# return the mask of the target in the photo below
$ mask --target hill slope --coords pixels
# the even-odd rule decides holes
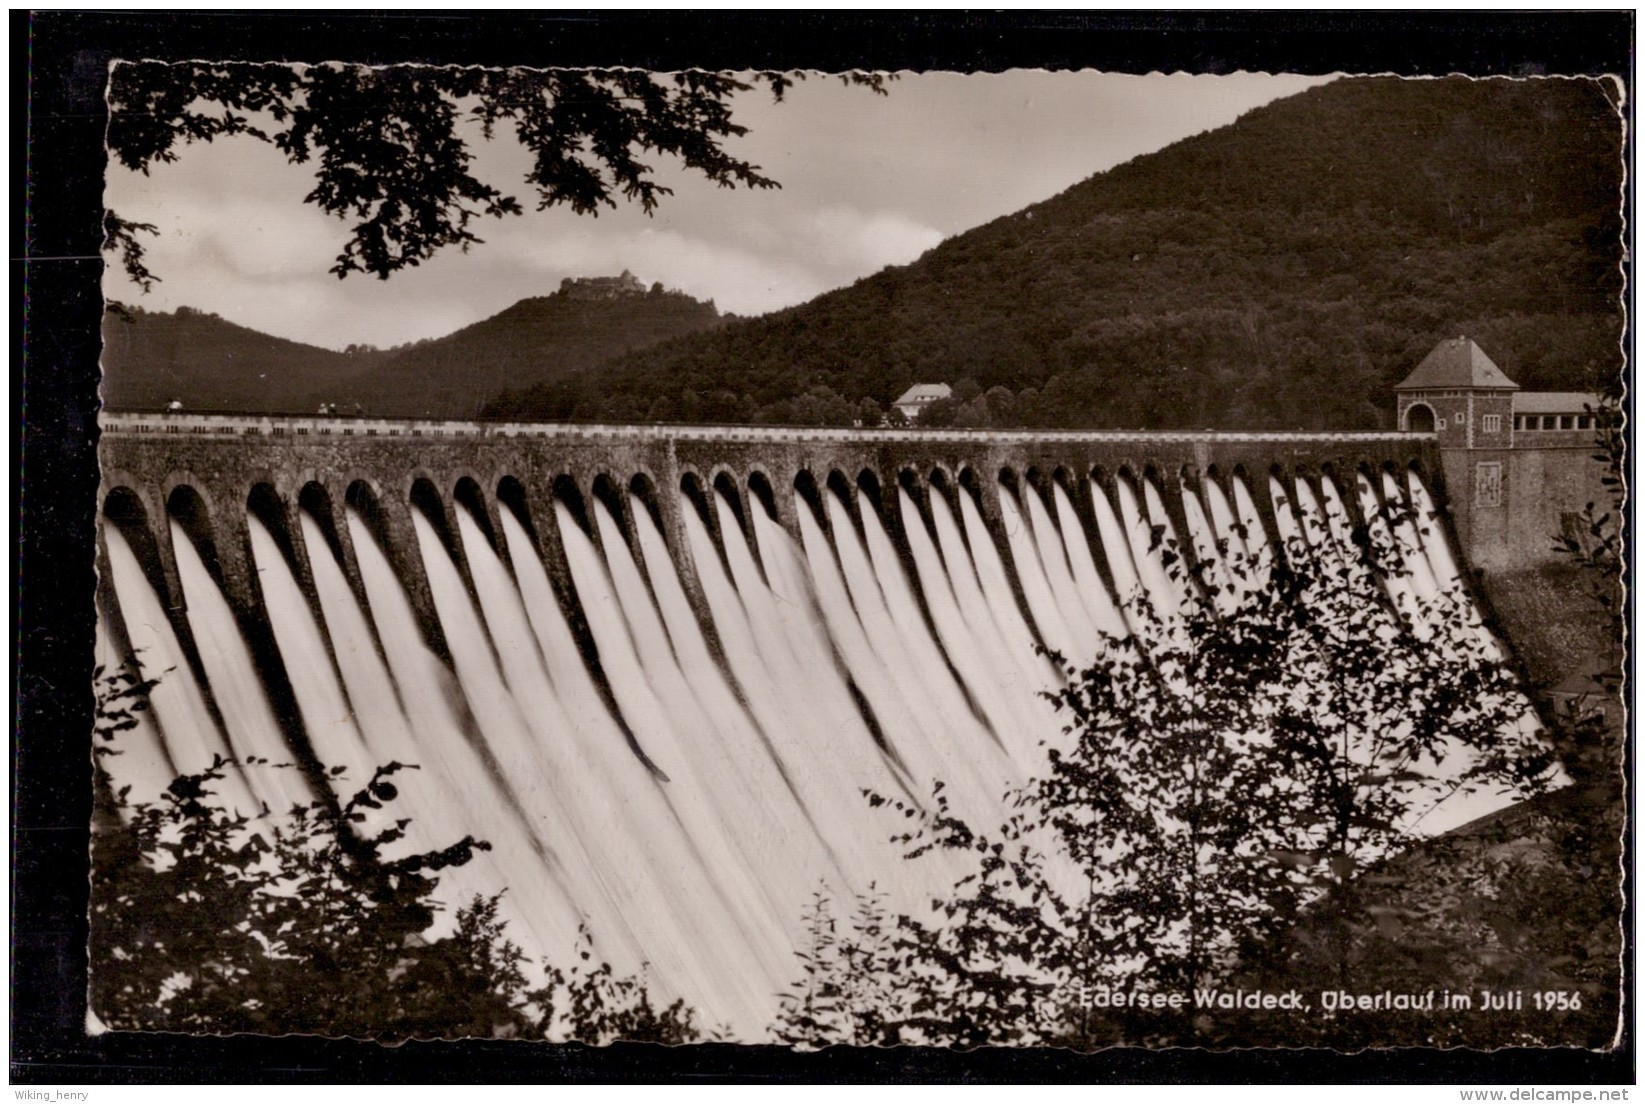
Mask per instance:
[[[112,409],[160,409],[175,398],[191,411],[311,413],[322,403],[379,416],[468,418],[502,388],[539,385],[656,342],[719,325],[724,321],[714,305],[656,287],[646,290],[611,280],[566,281],[556,294],[522,300],[499,314],[446,336],[384,351],[338,352],[266,335],[186,307],[169,314],[130,309],[108,312],[104,327],[104,401]]]
[[[365,374],[340,382],[336,400],[339,404],[359,402],[369,413],[393,416],[467,418],[475,416],[489,399],[504,388],[545,384],[630,351],[719,325],[723,320],[713,304],[655,287],[649,292],[594,299],[577,295],[573,284],[553,295],[522,300],[499,314],[439,339],[400,349]]]
[[[122,410],[159,410],[175,399],[189,411],[313,413],[317,403],[314,394],[336,382],[359,376],[387,354],[376,352],[354,355],[282,339],[231,323],[218,316],[184,307],[171,314],[128,307],[106,312],[103,327],[103,401],[108,408]]]
[[[1041,204],[950,239],[909,266],[888,270],[798,307],[648,349],[549,388],[499,397],[493,413],[611,420],[848,421],[864,396],[883,404],[917,381],[950,381],[961,398],[960,423],[1063,426],[1364,428],[1391,425],[1392,387],[1439,338],[1466,332],[1525,388],[1582,388],[1619,369],[1621,126],[1603,88],[1594,82],[1354,79],[1319,87],[1094,177]]]

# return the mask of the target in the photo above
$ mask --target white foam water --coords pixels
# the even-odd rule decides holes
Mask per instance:
[[[1041,769],[1065,722],[1047,699],[1065,680],[1038,644],[1080,668],[1114,641],[1147,629],[1149,649],[1165,648],[1196,609],[1228,616],[1284,555],[1423,624],[1424,610],[1464,582],[1420,478],[1359,477],[1351,491],[1370,534],[1396,568],[1379,579],[1361,564],[1343,488],[1331,477],[1268,482],[1265,516],[1242,475],[1163,492],[1154,479],[1064,479],[1038,487],[1021,480],[980,491],[968,476],[958,488],[892,486],[884,503],[836,484],[781,504],[723,486],[660,504],[637,492],[577,504],[557,496],[539,517],[511,504],[411,507],[409,548],[387,549],[361,509],[349,505],[336,535],[305,505],[290,543],[258,515],[247,514],[247,541],[275,656],[254,655],[223,592],[180,523],[165,526],[188,608],[174,619],[119,526],[104,526],[111,579],[100,612],[100,662],[129,645],[158,687],[111,772],[136,792],[158,793],[173,771],[202,768],[215,755],[290,760],[305,746],[322,765],[346,768],[330,785],[339,799],[380,764],[404,762],[392,814],[411,818],[401,854],[477,836],[493,848],[442,874],[440,933],[463,902],[501,889],[509,933],[539,962],[567,960],[585,923],[599,957],[746,1040],[761,1039],[796,968],[804,906],[819,886],[842,905],[874,884],[894,911],[919,912],[966,870],[960,858],[940,850],[916,862],[904,858],[906,819],[869,805],[865,792],[930,811],[939,780],[951,810],[983,830],[1000,823],[1005,793]],[[248,810],[312,798],[305,772],[228,769],[223,796]],[[264,678],[277,669],[303,733],[282,733]],[[1480,810],[1475,802],[1426,817],[1428,831]],[[420,622],[415,593],[432,608],[434,624]],[[1402,508],[1391,525],[1379,510],[1384,500]]]

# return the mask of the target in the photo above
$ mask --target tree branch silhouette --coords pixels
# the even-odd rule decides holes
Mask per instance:
[[[477,123],[488,142],[505,126],[534,159],[525,179],[535,192],[537,210],[563,205],[590,217],[630,201],[650,215],[672,190],[658,181],[646,155],[670,157],[722,187],[777,188],[781,184],[727,149],[727,142],[748,133],[732,116],[732,97],[763,85],[778,102],[806,74],[762,72],[748,78],[698,71],[654,74],[628,69],[479,69],[458,67],[118,62],[110,75],[108,149],[114,161],[146,175],[154,165],[178,161],[181,146],[227,138],[249,138],[271,144],[296,165],[314,164],[315,184],[304,200],[351,224],[352,234],[330,269],[339,277],[366,272],[383,280],[452,246],[464,250],[483,241],[473,229],[476,220],[522,214],[521,200],[476,177],[465,124]],[[134,231],[154,231],[109,211],[105,219],[106,249],[118,252],[127,274],[147,292],[157,278],[145,265]],[[888,75],[848,72],[839,79],[884,95]]]

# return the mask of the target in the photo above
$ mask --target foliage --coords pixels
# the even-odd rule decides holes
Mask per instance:
[[[1555,536],[1555,548],[1584,571],[1592,600],[1613,624],[1612,636],[1620,645],[1623,598],[1621,587],[1624,548],[1621,521],[1627,501],[1623,475],[1626,452],[1625,419],[1619,394],[1607,394],[1597,408],[1587,408],[1596,420],[1594,461],[1606,468],[1600,480],[1611,501],[1604,503],[1586,502],[1575,527]],[[1611,390],[1621,388],[1619,375]]]
[[[894,925],[886,910],[884,897],[871,882],[866,893],[859,896],[845,935],[838,930],[829,895],[822,888],[815,892],[803,918],[808,944],[795,952],[803,975],[781,999],[781,1012],[771,1032],[777,1041],[803,1047],[821,1040],[859,1046],[896,1044],[898,1016],[890,1011],[896,1004],[898,955],[894,939]]]
[[[695,1013],[681,998],[659,1008],[643,979],[616,975],[609,963],[595,961],[591,934],[585,926],[579,930],[576,961],[568,970],[549,964],[546,984],[525,994],[533,1013],[534,1033],[544,1037],[574,1040],[599,1045],[615,1042],[645,1042],[672,1045],[694,1042],[706,1038]]]
[[[684,1043],[702,1036],[693,1016],[680,1002],[658,1009],[643,979],[616,977],[608,964],[592,962],[592,936],[582,932],[578,965],[567,971],[551,965],[534,979],[531,962],[507,936],[500,894],[474,898],[457,910],[451,934],[430,940],[426,935],[442,907],[437,894],[440,871],[465,864],[490,845],[469,836],[445,848],[394,856],[410,821],[388,819],[387,807],[399,796],[394,776],[416,767],[389,762],[344,801],[318,800],[278,815],[225,809],[215,787],[242,765],[219,757],[201,771],[179,776],[156,802],[131,805],[105,768],[121,734],[133,728],[153,686],[131,662],[117,672],[97,672],[97,814],[92,857],[90,1006],[110,1029],[310,1034],[382,1038],[532,1035],[604,1043],[618,1039]],[[244,769],[276,769],[263,761],[247,761]],[[328,782],[342,784],[342,768],[332,769]]]
[[[1608,387],[1599,411],[1595,456],[1609,500],[1602,508],[1587,504],[1580,530],[1556,536],[1556,545],[1582,573],[1592,608],[1602,615],[1591,691],[1550,704],[1555,721],[1551,742],[1570,785],[1403,854],[1362,877],[1367,921],[1353,926],[1348,947],[1357,983],[1367,989],[1437,990],[1464,993],[1478,1004],[1481,993],[1520,994],[1519,1005],[1481,1016],[1477,1011],[1437,1012],[1417,1019],[1384,1013],[1367,1024],[1351,1025],[1335,1017],[1289,1024],[1283,1042],[1338,1045],[1370,1029],[1385,1044],[1451,1045],[1578,1045],[1597,1049],[1612,1046],[1618,1036],[1623,960],[1621,881],[1626,808],[1619,670],[1624,641],[1619,605],[1622,559],[1619,519],[1625,504],[1620,377]],[[1307,917],[1285,936],[1284,952],[1254,964],[1242,981],[1260,987],[1318,975],[1339,942]],[[1556,1009],[1538,1007],[1536,994],[1554,995]]]
[[[918,411],[916,422],[919,426],[937,428],[954,425],[960,408],[958,400],[952,397],[937,398]]]
[[[506,998],[518,951],[489,941],[488,904],[478,901],[460,913],[455,936],[419,946],[438,906],[430,898],[440,869],[465,863],[485,845],[469,838],[440,850],[388,860],[382,852],[404,836],[404,819],[367,836],[347,830],[396,796],[392,777],[406,767],[388,763],[341,806],[297,805],[286,815],[253,817],[218,804],[215,787],[235,765],[219,758],[203,771],[178,777],[156,803],[110,809],[93,854],[93,1007],[110,1028],[219,1032],[370,1034],[382,1037],[482,1034],[519,1023]]]
[[[406,360],[425,412],[439,409],[454,365],[501,364],[512,375],[465,385],[463,404],[490,417],[567,421],[852,424],[841,410],[888,403],[914,382],[973,380],[980,394],[962,398],[951,425],[980,428],[1379,428],[1392,426],[1392,386],[1441,339],[1463,332],[1479,341],[1525,389],[1595,390],[1618,376],[1621,317],[1621,125],[1609,92],[1599,81],[1337,80],[1091,178],[1049,200],[949,239],[918,260],[764,318],[644,327],[631,342],[601,342],[586,361],[545,356],[530,326],[501,326],[477,345]],[[177,143],[242,133],[276,138],[247,89],[224,82],[258,68],[119,67],[111,141],[145,164],[177,155]],[[450,165],[433,174],[430,191],[393,207],[408,178],[397,170],[346,185],[384,193],[364,200],[358,234],[404,235],[403,256],[437,248],[444,232],[463,235],[491,198],[466,198]],[[598,131],[623,112],[651,112],[652,100],[609,102],[593,95],[583,116],[548,109],[565,131],[561,153],[598,168],[601,146],[574,152],[573,133]],[[480,117],[465,99],[450,120],[437,111],[387,112],[409,142]],[[412,105],[443,87],[446,70],[415,70],[427,84],[326,92]],[[400,157],[356,130],[317,128],[304,141],[335,141],[365,157]],[[594,72],[543,74],[542,104],[574,80],[601,81]],[[632,73],[678,103],[715,95]],[[549,175],[536,188],[587,188],[587,174]],[[136,242],[135,228],[111,222],[110,248]],[[162,126],[117,115],[121,107],[157,110]],[[610,202],[624,189],[610,170],[598,174]],[[512,78],[469,74],[502,95]],[[548,143],[548,131],[528,125],[521,141]],[[355,81],[302,69],[303,81]],[[126,79],[154,88],[127,94],[117,86]],[[728,120],[704,109],[705,128]],[[338,170],[318,152],[321,175]],[[182,98],[194,78],[202,98]]]
[[[113,409],[158,411],[177,398],[191,411],[248,411],[311,414],[326,401],[345,411],[357,405],[369,416],[471,418],[487,406],[488,417],[553,420],[560,415],[559,380],[629,350],[723,323],[714,306],[676,292],[662,291],[607,300],[579,299],[563,293],[524,299],[498,314],[438,339],[414,342],[384,350],[355,344],[340,352],[262,334],[189,307],[162,313],[124,306],[109,311],[104,324],[104,400]]]
[[[266,335],[203,311],[181,306],[174,312],[154,312],[135,305],[111,304],[103,322],[102,395],[108,408],[120,410],[162,410],[174,399],[191,412],[275,412],[313,414],[320,401],[336,401],[363,369],[386,354],[375,352],[346,353]]]
[[[104,213],[104,250],[118,254],[122,266],[132,280],[147,294],[159,279],[148,268],[146,262],[146,249],[138,234],[156,235],[159,229],[152,223],[133,222],[121,218],[110,209]]]
[[[126,664],[112,671],[100,664],[94,670],[93,678],[98,708],[94,717],[93,750],[98,761],[107,756],[121,754],[114,745],[122,733],[130,731],[140,723],[137,715],[147,711],[149,694],[158,683],[158,678],[144,678],[135,664]],[[97,777],[100,782],[107,780],[107,774],[99,770]]]
[[[906,1012],[885,1015],[901,1040],[966,1046],[1035,1044],[1057,1039],[1070,974],[1089,964],[1088,945],[1074,935],[1085,917],[1075,917],[1049,889],[1044,856],[1032,842],[1028,812],[1011,813],[994,838],[979,834],[951,813],[940,787],[933,794],[933,810],[926,815],[899,800],[869,795],[871,805],[888,805],[919,820],[920,827],[897,838],[911,847],[909,858],[918,858],[935,846],[973,855],[977,869],[959,878],[950,897],[933,902],[933,916],[927,921],[899,915],[897,947]],[[1024,795],[1009,795],[1012,805],[1024,805]]]
[[[794,418],[785,405],[820,384],[853,403],[865,397],[887,404],[913,383],[973,379],[987,400],[964,399],[958,426],[1378,429],[1392,425],[1392,388],[1440,339],[1466,332],[1526,389],[1585,390],[1616,374],[1621,333],[1621,124],[1600,82],[1344,79],[1250,112],[1230,127],[1193,137],[1089,179],[1046,201],[949,239],[910,265],[890,269],[796,307],[637,351],[574,381],[563,391],[559,416],[581,421],[732,421],[749,405],[757,422]]]
[[[1422,844],[1359,877],[1364,913],[1348,930],[1349,971],[1355,992],[1464,993],[1475,1005],[1467,1010],[1396,1011],[1296,1017],[1251,1025],[1222,1033],[1244,1044],[1482,1046],[1610,1046],[1618,1024],[1621,952],[1620,844],[1623,806],[1615,792],[1602,804],[1580,785],[1529,801],[1488,821]],[[1249,963],[1235,977],[1236,984],[1252,989],[1318,988],[1317,979],[1330,977],[1341,950],[1337,928],[1310,914],[1283,936],[1283,951]],[[1483,1011],[1481,993],[1522,994],[1519,1006]],[[1564,1006],[1547,1010],[1535,1004],[1534,993],[1563,994]]]
[[[359,271],[383,278],[428,259],[443,248],[481,243],[471,226],[477,218],[521,214],[521,201],[473,175],[469,134],[475,126],[487,141],[506,126],[534,159],[525,179],[534,190],[539,211],[563,204],[586,216],[617,205],[618,196],[650,213],[671,190],[657,181],[645,154],[668,155],[722,187],[775,188],[778,182],[726,151],[725,142],[747,131],[733,120],[729,100],[761,84],[778,99],[801,74],[761,73],[746,82],[728,74],[690,71],[661,76],[630,69],[488,69],[464,67],[176,63],[146,61],[118,63],[110,75],[107,143],[111,156],[127,169],[147,172],[153,164],[177,161],[180,145],[241,136],[270,143],[295,164],[315,163],[315,187],[304,199],[352,225],[351,236],[330,270],[340,277]],[[155,278],[131,247],[133,225],[111,215],[111,245],[121,246],[128,273],[146,288]],[[856,73],[841,78],[883,93],[885,76]]]
[[[713,305],[677,292],[662,291],[607,300],[580,299],[563,292],[521,300],[499,314],[435,340],[393,351],[383,362],[345,383],[331,385],[341,398],[360,402],[372,413],[388,416],[472,418],[489,405],[488,417],[507,418],[519,415],[511,397],[538,387],[551,396],[558,382],[628,351],[719,325],[724,322]],[[539,415],[553,415],[553,397]]]
[[[869,799],[917,816],[921,828],[902,837],[916,854],[937,846],[970,856],[972,869],[926,918],[899,916],[895,943],[901,1004],[875,1006],[894,1038],[954,1045],[1214,1041],[1240,1037],[1221,1014],[1195,1009],[1192,995],[1256,970],[1316,990],[1321,982],[1363,992],[1373,977],[1357,933],[1385,924],[1384,907],[1366,894],[1367,882],[1417,841],[1422,812],[1447,795],[1488,789],[1535,794],[1548,779],[1553,753],[1521,722],[1527,704],[1461,592],[1398,606],[1380,583],[1381,574],[1403,570],[1395,540],[1409,519],[1381,515],[1357,527],[1346,558],[1293,542],[1282,561],[1247,561],[1228,552],[1190,565],[1168,540],[1157,546],[1178,587],[1203,599],[1163,612],[1139,594],[1127,603],[1132,636],[1111,638],[1053,700],[1067,721],[1062,738],[1048,742],[1046,768],[1008,799],[1011,813],[995,832],[981,833],[951,815],[940,787],[927,810],[875,795]],[[840,1027],[868,1014],[813,974],[814,950],[806,984],[844,1004],[805,1022],[814,1043],[840,1038]],[[1290,936],[1303,918],[1319,944],[1305,972]],[[1176,1010],[1114,1003],[1134,994],[1184,994]]]

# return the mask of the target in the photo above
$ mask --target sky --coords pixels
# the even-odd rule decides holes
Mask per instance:
[[[902,74],[883,97],[818,74],[794,86],[779,104],[764,89],[736,96],[733,117],[750,131],[725,147],[783,184],[779,191],[723,190],[661,157],[651,157],[659,180],[674,189],[651,218],[627,204],[591,219],[562,208],[540,213],[524,177],[530,158],[503,129],[491,143],[476,138],[475,175],[519,197],[527,213],[475,224],[485,244],[442,253],[385,281],[357,273],[340,280],[328,271],[347,237],[347,224],[303,202],[313,176],[262,142],[244,137],[185,147],[176,162],[152,166],[148,177],[111,164],[106,178],[106,203],[127,220],[153,223],[160,235],[144,239],[148,265],[162,280],[145,296],[116,265],[106,269],[105,295],[155,311],[190,306],[270,334],[336,349],[358,342],[384,347],[445,334],[497,313],[523,298],[553,293],[564,277],[633,274],[747,316],[800,303],[890,266],[908,263],[944,239],[1052,196],[1094,174],[1197,133],[1231,123],[1243,112],[1328,79],[1285,75],[1137,75],[1020,70],[997,74]]]

